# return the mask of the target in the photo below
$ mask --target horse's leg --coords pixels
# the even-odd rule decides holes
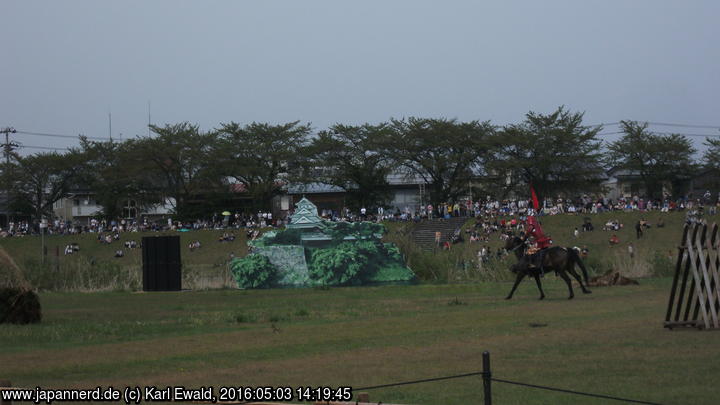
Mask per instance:
[[[564,270],[563,271],[559,271],[557,272],[560,276],[566,283],[568,287],[570,296],[569,294],[568,300],[574,298],[574,294],[570,279],[569,277]]]
[[[569,251],[571,253],[569,262],[573,267],[574,269],[574,264],[577,263],[581,270],[586,284],[588,283],[588,277],[587,270],[578,252],[573,249]]]
[[[545,298],[545,295],[542,288],[542,284],[539,275],[535,274],[534,277],[537,284],[537,286],[541,294],[540,298],[539,299],[541,300]]]
[[[569,262],[568,265],[567,270],[578,282],[584,294],[588,294],[593,293],[588,289],[587,289],[583,283],[581,276],[575,271],[573,262]]]
[[[509,294],[506,298],[507,300],[511,299],[515,291],[519,284],[526,275],[527,274],[523,272],[519,272],[516,278],[516,280]]]

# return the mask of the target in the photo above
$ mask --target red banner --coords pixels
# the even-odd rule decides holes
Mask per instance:
[[[531,195],[532,199],[533,207],[536,212],[539,210],[539,203],[538,198],[534,189],[532,186],[533,185],[530,185]]]

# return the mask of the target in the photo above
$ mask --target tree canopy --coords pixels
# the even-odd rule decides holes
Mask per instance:
[[[606,159],[608,165],[630,170],[638,173],[645,186],[646,194],[651,197],[661,197],[664,182],[679,188],[679,182],[689,179],[696,168],[693,159],[693,155],[696,151],[687,137],[678,134],[664,135],[655,134],[649,131],[647,123],[639,123],[635,121],[621,121],[621,128],[624,134],[622,138],[608,145],[608,153]]]
[[[243,185],[252,196],[256,206],[260,207],[271,198],[280,193],[288,181],[288,168],[296,168],[303,165],[306,156],[305,151],[311,130],[310,125],[302,125],[297,121],[278,125],[263,123],[253,123],[243,126],[234,122],[223,124],[217,130],[219,138],[213,159],[219,162],[218,172]]]
[[[386,124],[354,126],[336,124],[326,131],[321,131],[313,141],[310,148],[310,153],[314,173],[305,181],[318,181],[340,187],[348,193],[348,205],[353,209],[358,209],[364,207],[371,209],[386,205],[391,197],[387,177],[392,172],[392,165],[390,159],[379,151],[379,145],[382,140],[390,135],[390,129]]]
[[[25,211],[38,221],[44,218],[52,218],[52,209],[55,202],[66,196],[76,180],[81,159],[79,154],[71,152],[62,155],[55,152],[50,153],[40,153],[23,157],[17,156],[15,165],[11,167],[13,181],[11,187],[12,206],[18,211]]]
[[[391,131],[383,137],[380,146],[380,151],[392,161],[395,167],[399,168],[409,176],[416,176],[429,185],[430,202],[437,203],[450,200],[457,200],[460,196],[469,194],[469,185],[474,176],[481,173],[483,163],[488,156],[488,141],[495,129],[489,122],[472,121],[468,122],[459,122],[454,119],[431,119],[410,117],[406,119],[392,119],[389,124]]]
[[[590,192],[598,190],[602,180],[603,168],[601,163],[600,142],[597,138],[600,127],[590,127],[582,125],[583,113],[569,111],[562,107],[547,115],[529,112],[522,123],[504,126],[493,138],[493,154],[488,166],[491,183],[500,190],[515,191],[524,194],[528,194],[528,185],[531,183],[541,198],[564,194],[574,194],[580,192]]]

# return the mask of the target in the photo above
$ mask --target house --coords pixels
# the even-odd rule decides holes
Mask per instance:
[[[707,191],[711,192],[712,197],[717,197],[720,190],[720,169],[714,168],[706,169],[699,172],[689,180],[689,184],[688,188],[689,194],[692,198],[701,198]]]
[[[89,224],[92,218],[102,215],[103,209],[94,198],[95,195],[93,191],[77,189],[70,193],[65,197],[57,201],[53,205],[53,212],[56,217],[64,221],[72,221],[84,225]],[[126,200],[123,209],[122,217],[128,219],[142,216],[151,217],[160,217],[170,215],[174,206],[174,199],[168,198],[163,203],[146,206],[139,205],[135,200],[131,199]]]
[[[292,184],[287,187],[287,195],[276,197],[273,206],[273,213],[285,217],[290,206],[304,197],[311,201],[317,208],[322,217],[332,212],[341,213],[346,207],[346,191],[340,187],[319,182],[302,184]],[[418,210],[425,197],[425,182],[418,176],[398,172],[394,172],[388,175],[386,179],[389,185],[390,195],[386,212],[393,213],[397,211],[403,212],[406,208],[412,211]],[[282,198],[287,196],[287,201]]]
[[[628,169],[618,167],[614,167],[607,171],[607,179],[602,182],[601,185],[605,190],[605,196],[612,200],[616,200],[620,198],[629,198],[633,196],[644,196],[646,191],[645,187],[639,172]]]

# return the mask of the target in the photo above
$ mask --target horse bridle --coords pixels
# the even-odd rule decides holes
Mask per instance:
[[[509,250],[505,249],[509,252],[513,252],[519,248],[524,246],[525,244],[526,246],[526,242],[521,240],[522,242],[515,247]]]

